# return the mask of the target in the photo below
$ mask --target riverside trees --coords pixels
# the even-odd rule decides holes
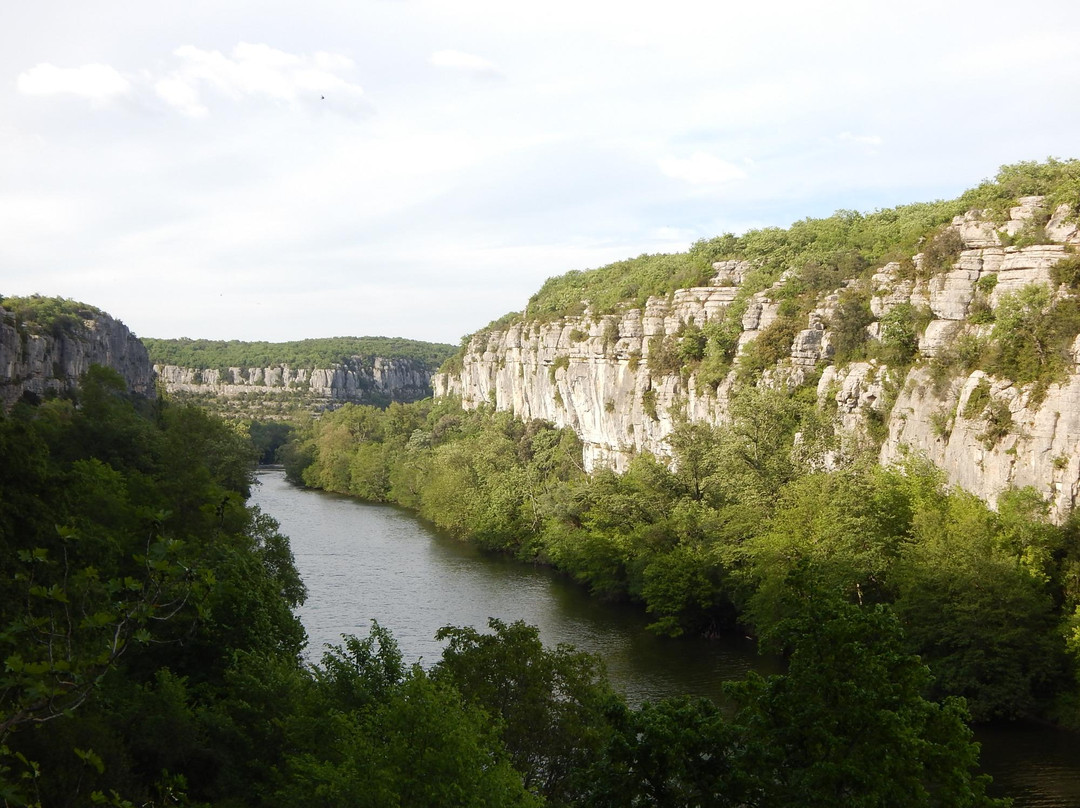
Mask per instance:
[[[287,545],[272,521],[245,506],[251,449],[236,429],[190,408],[128,399],[119,377],[97,368],[86,378],[78,404],[59,400],[20,406],[0,420],[0,564],[0,633],[5,668],[0,679],[0,799],[6,805],[374,806],[699,805],[769,805],[809,783],[826,784],[787,803],[813,805],[827,794],[863,795],[865,804],[880,804],[854,772],[811,772],[798,782],[777,776],[775,746],[785,741],[784,712],[825,681],[857,680],[859,716],[883,723],[879,743],[916,738],[897,747],[910,805],[988,805],[960,709],[924,702],[920,665],[870,616],[824,590],[811,622],[834,636],[875,636],[850,657],[840,654],[796,666],[803,628],[777,634],[792,642],[792,670],[781,679],[751,680],[734,693],[741,712],[727,719],[712,704],[681,699],[632,709],[606,685],[598,659],[566,649],[545,649],[529,626],[492,623],[490,633],[447,626],[444,658],[430,671],[404,665],[389,631],[375,625],[367,639],[348,638],[313,667],[301,663],[304,633],[290,609],[305,596]],[[385,412],[372,434],[399,443],[403,462],[384,469],[390,488],[425,502],[431,469],[460,464],[464,452],[428,457],[453,436],[481,449],[466,473],[488,484],[461,505],[461,524],[488,528],[488,542],[506,535],[489,503],[512,503],[515,529],[543,524],[549,509],[611,531],[628,542],[654,542],[658,552],[705,517],[690,511],[668,525],[663,504],[692,490],[657,464],[644,463],[627,491],[613,478],[594,491],[584,486],[570,435],[543,425],[498,421],[499,441],[481,417],[427,405]],[[864,743],[861,724],[834,723],[827,700],[804,728],[837,749]],[[895,670],[915,671],[912,687],[894,687]],[[705,472],[695,508],[714,494]],[[625,571],[613,571],[613,585],[621,587]],[[887,675],[863,677],[864,666]],[[513,461],[513,474],[496,474]]]
[[[465,412],[451,402],[394,405],[386,411],[348,406],[307,425],[291,448],[290,476],[311,485],[411,507],[435,524],[483,547],[557,566],[603,597],[636,599],[654,616],[653,630],[670,635],[724,631],[739,625],[763,635],[791,616],[788,575],[801,564],[810,564],[823,583],[862,607],[891,604],[903,627],[907,651],[920,654],[934,671],[933,694],[966,696],[973,715],[980,720],[1036,714],[1076,724],[1077,663],[1072,620],[1080,601],[1074,581],[1080,554],[1075,525],[1052,526],[1033,491],[1006,495],[997,513],[969,494],[948,490],[936,469],[913,461],[903,468],[882,469],[867,455],[849,451],[839,472],[816,471],[810,459],[831,440],[812,407],[779,392],[752,388],[733,401],[731,424],[718,428],[685,422],[671,436],[676,471],[646,454],[634,458],[624,475],[602,470],[586,475],[580,467],[580,446],[572,432],[539,422],[526,424],[486,408]]]
[[[95,366],[84,380],[77,402],[55,399],[0,415],[0,631],[0,803],[33,806],[130,805],[255,806],[288,805],[533,805],[486,714],[465,704],[455,690],[403,665],[390,636],[377,628],[367,640],[349,640],[315,668],[300,662],[306,636],[292,610],[305,596],[286,540],[267,517],[245,505],[254,457],[246,435],[194,408],[129,398],[119,375]]]

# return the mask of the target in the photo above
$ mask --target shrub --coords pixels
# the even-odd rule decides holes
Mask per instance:
[[[982,378],[969,395],[962,412],[962,416],[969,421],[979,417],[989,404],[991,400],[990,389],[990,383],[986,378]]]
[[[707,337],[700,327],[695,324],[689,324],[680,329],[678,343],[678,352],[683,364],[699,361],[704,357],[707,341]]]
[[[679,350],[679,337],[672,335],[655,335],[650,338],[647,364],[650,371],[658,375],[673,375],[679,373],[682,367],[683,360]]]
[[[606,319],[603,330],[603,341],[605,350],[609,349],[617,343],[620,338],[619,324],[616,319]]]
[[[1080,289],[1080,255],[1069,255],[1053,265],[1050,271],[1054,283],[1058,285],[1063,285],[1072,290]]]
[[[655,390],[650,388],[642,394],[642,404],[645,414],[653,420],[658,422],[659,418],[657,407],[656,393]]]
[[[957,259],[963,249],[963,241],[958,231],[950,227],[941,231],[930,239],[923,248],[923,273],[932,275],[948,269]]]
[[[997,273],[989,273],[991,274],[982,275],[978,280],[975,285],[977,291],[987,295],[991,294],[998,284],[999,278]]]
[[[933,316],[928,309],[913,306],[909,303],[902,303],[895,306],[881,318],[881,338],[876,350],[878,357],[888,365],[905,366],[912,362],[918,350],[919,336]]]
[[[1011,413],[1006,402],[1000,399],[996,399],[991,401],[985,411],[986,419],[986,428],[977,437],[985,446],[989,450],[1012,431],[1013,422]]]
[[[934,434],[941,439],[946,440],[950,437],[953,425],[952,411],[946,408],[942,408],[935,411],[931,414],[931,424]]]
[[[764,370],[774,366],[783,359],[790,357],[792,344],[796,335],[800,329],[800,323],[792,317],[779,317],[761,331],[757,338],[744,348],[741,364],[741,369],[745,380],[751,380],[760,377]]]
[[[994,314],[989,302],[988,298],[998,283],[998,273],[992,273],[979,278],[975,285],[975,296],[968,310],[968,320],[973,323],[980,324],[994,322]]]
[[[565,370],[569,368],[570,360],[568,355],[559,355],[548,368],[548,372],[550,381],[554,382],[559,369]]]
[[[1032,284],[1012,294],[1003,296],[997,308],[991,350],[983,362],[984,368],[995,375],[1007,378],[1022,384],[1036,382],[1033,400],[1038,401],[1048,385],[1061,377],[1071,365],[1070,349],[1080,330],[1080,301],[1074,298],[1053,301],[1051,290],[1045,286]]]
[[[870,296],[865,286],[846,290],[840,295],[839,304],[834,315],[829,324],[829,328],[835,351],[835,361],[840,364],[861,359],[865,356],[865,348],[868,338],[867,327],[875,320],[869,304]]]

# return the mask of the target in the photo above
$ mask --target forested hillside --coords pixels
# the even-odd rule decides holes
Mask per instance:
[[[671,458],[670,437],[680,419],[722,426],[739,389],[762,386],[816,399],[819,412],[829,416],[834,445],[822,447],[822,462],[844,464],[850,444],[871,444],[885,463],[899,462],[908,451],[925,456],[945,471],[948,481],[993,503],[1008,489],[1033,486],[1049,501],[1053,518],[1063,521],[1080,500],[1080,309],[1075,275],[1080,261],[1080,161],[1052,161],[1005,166],[996,177],[952,201],[910,205],[868,213],[841,211],[830,217],[699,241],[683,254],[639,258],[550,279],[522,312],[507,316],[473,335],[435,381],[436,394],[459,396],[466,408],[490,403],[527,421],[537,418],[572,427],[584,443],[584,466],[626,469],[638,451]]]
[[[456,351],[456,346],[398,338],[376,337],[334,337],[275,343],[232,340],[222,341],[199,339],[166,339],[142,338],[155,365],[171,365],[202,370],[209,369],[249,368],[285,365],[294,368],[326,368],[356,357],[399,359],[411,360],[436,368]]]
[[[738,806],[874,804],[989,806],[961,701],[929,699],[927,670],[904,648],[898,620],[885,609],[844,602],[833,583],[801,567],[788,573],[768,640],[791,659],[788,673],[764,679],[754,675],[730,688],[731,715],[706,700],[675,699],[631,709],[606,685],[598,659],[565,648],[543,649],[531,627],[492,621],[486,634],[471,628],[444,628],[446,651],[430,670],[404,667],[389,629],[374,625],[368,638],[348,638],[314,667],[300,663],[305,633],[290,609],[305,597],[287,542],[271,520],[245,505],[254,455],[242,431],[189,406],[132,398],[116,373],[95,366],[75,398],[20,403],[0,418],[0,564],[0,636],[4,665],[0,680],[0,797],[7,806],[221,806],[623,806],[632,804]],[[401,427],[384,433],[394,443],[424,443],[412,425],[426,423],[428,404],[357,410]],[[573,459],[573,438],[538,426],[529,442],[536,465],[545,446],[553,469]],[[443,434],[481,435],[465,426],[475,415],[440,411]]]
[[[479,332],[445,368],[439,401],[387,409],[347,408],[306,426],[289,449],[288,473],[303,484],[407,506],[466,540],[564,570],[602,597],[636,600],[654,617],[653,630],[672,635],[744,629],[765,637],[792,616],[793,581],[805,576],[863,609],[885,608],[903,626],[904,648],[930,665],[935,696],[963,696],[977,720],[1035,715],[1079,726],[1080,538],[1071,504],[1080,483],[1072,397],[1077,377],[1073,345],[1080,330],[1075,275],[1080,163],[1072,160],[1014,165],[957,200],[862,214],[843,210],[830,218],[700,242],[682,256],[650,256],[550,280],[525,309]],[[941,458],[912,441],[918,424],[936,429]],[[712,274],[714,283],[705,289],[681,289]]]

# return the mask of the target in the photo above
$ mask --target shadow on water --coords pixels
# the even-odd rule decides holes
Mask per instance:
[[[979,726],[974,734],[982,746],[981,761],[984,769],[995,777],[991,793],[997,796],[1014,796],[1014,808],[1063,808],[1067,806],[1080,806],[1080,737],[1076,733],[1033,722],[1015,722]]]
[[[753,641],[738,634],[715,639],[664,639],[645,631],[649,618],[633,605],[596,601],[579,586],[552,571],[485,554],[426,525],[409,512],[394,507],[366,504],[347,497],[296,488],[286,482],[280,470],[262,471],[251,501],[277,520],[290,540],[298,568],[309,590],[308,601],[298,612],[310,637],[309,657],[317,660],[325,644],[338,644],[342,634],[366,635],[373,619],[392,631],[407,661],[429,665],[440,657],[443,647],[433,637],[442,625],[486,627],[489,616],[509,622],[520,619],[537,626],[546,645],[566,643],[604,658],[611,681],[632,703],[682,694],[720,697],[723,682],[742,678],[750,669],[765,674],[779,670],[779,661],[758,655]],[[1014,796],[1016,808],[1063,808],[1080,805],[1080,736],[1035,725],[982,726],[976,734],[983,747],[983,767],[995,777],[994,794]]]

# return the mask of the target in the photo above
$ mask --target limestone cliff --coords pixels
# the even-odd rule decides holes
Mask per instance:
[[[163,389],[171,394],[219,399],[236,409],[246,401],[257,409],[286,400],[296,402],[305,409],[324,409],[346,403],[385,404],[391,401],[413,401],[430,396],[432,370],[429,364],[418,359],[355,356],[333,363],[328,367],[293,367],[285,363],[262,367],[232,367],[225,369],[202,369],[159,364],[154,367]]]
[[[0,399],[6,409],[26,393],[40,398],[50,394],[66,394],[74,391],[82,375],[94,364],[110,367],[122,375],[133,392],[152,397],[155,391],[153,372],[145,347],[121,322],[91,307],[72,304],[82,311],[47,325],[22,319],[6,308],[0,309]]]
[[[882,339],[891,313],[900,304],[926,314],[918,335],[918,351],[913,366],[893,368],[878,360],[833,364],[838,299],[850,281],[833,291],[820,294],[801,331],[792,339],[788,356],[764,372],[758,384],[817,383],[818,401],[841,431],[866,433],[868,414],[874,414],[888,432],[879,452],[882,462],[893,462],[912,451],[924,454],[946,471],[950,481],[992,502],[1006,487],[1031,485],[1048,497],[1058,518],[1073,508],[1080,493],[1080,339],[1064,379],[1041,389],[966,371],[943,380],[932,368],[963,339],[988,341],[994,311],[1006,296],[1032,284],[1049,287],[1058,299],[1075,293],[1052,282],[1051,268],[1080,244],[1075,217],[1069,205],[1048,212],[1043,197],[1025,197],[1002,223],[981,210],[956,217],[944,231],[957,245],[947,264],[933,271],[924,253],[879,267],[870,278],[870,339]],[[719,385],[702,384],[692,368],[662,368],[649,357],[685,331],[725,317],[752,266],[744,261],[716,262],[710,285],[649,298],[645,306],[602,315],[590,312],[553,321],[527,320],[477,333],[468,343],[457,370],[434,377],[435,395],[457,395],[468,408],[488,401],[525,419],[542,418],[574,429],[584,442],[586,467],[605,465],[621,470],[638,450],[669,456],[666,440],[678,414],[709,423],[723,423],[744,350],[779,317],[786,274],[770,287],[744,298],[735,367]],[[1030,233],[1039,222],[1038,244],[1008,247],[1020,234]],[[978,388],[978,407],[968,406]]]

